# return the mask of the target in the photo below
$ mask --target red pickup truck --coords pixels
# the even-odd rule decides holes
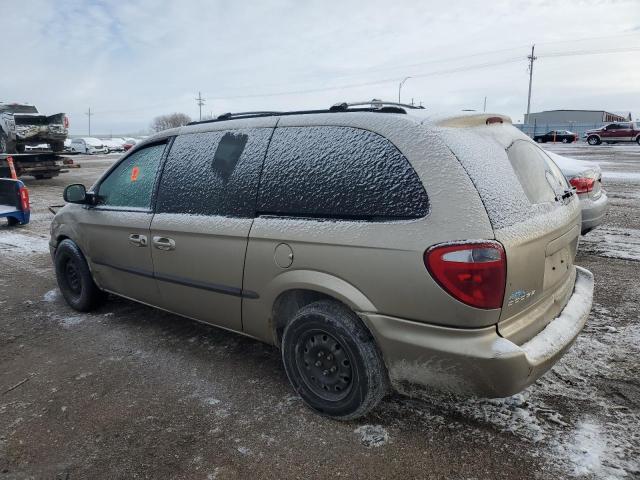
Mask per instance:
[[[637,142],[640,146],[640,125],[635,122],[616,122],[604,126],[598,129],[589,130],[585,133],[586,141],[591,145],[598,145],[604,142],[608,143],[627,142]]]

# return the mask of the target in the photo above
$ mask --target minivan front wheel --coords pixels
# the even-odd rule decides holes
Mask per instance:
[[[355,313],[337,302],[322,300],[301,308],[285,329],[282,342],[282,353],[285,370],[292,385],[308,406],[325,415],[342,420],[351,420],[365,415],[381,401],[388,389],[388,379],[385,366],[374,340]]]
[[[92,276],[85,258],[77,245],[71,239],[65,239],[57,246],[55,257],[55,267],[57,282],[61,292],[67,303],[74,309],[82,312],[86,312],[94,309],[102,303],[107,295],[99,289],[93,280]]]

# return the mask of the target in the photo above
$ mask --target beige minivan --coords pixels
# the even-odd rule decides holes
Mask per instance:
[[[532,383],[559,359],[581,330],[592,306],[593,276],[574,264],[580,229],[579,200],[553,161],[503,115],[473,114],[438,117],[403,104],[339,104],[325,111],[232,114],[157,134],[136,145],[87,191],[83,185],[71,185],[64,191],[67,204],[52,221],[50,244],[60,290],[71,307],[86,312],[105,300],[105,291],[274,344],[281,348],[284,367],[294,389],[312,409],[334,418],[353,419],[374,408],[391,386],[403,392],[416,386],[494,398],[512,395]]]

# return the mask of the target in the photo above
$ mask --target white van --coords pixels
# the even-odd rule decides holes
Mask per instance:
[[[76,138],[72,139],[71,143],[70,148],[72,152],[88,154],[104,154],[108,153],[108,148],[104,145],[102,141],[96,138],[90,137],[85,137],[81,138]]]

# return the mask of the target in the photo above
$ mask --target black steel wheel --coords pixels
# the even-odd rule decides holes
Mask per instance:
[[[92,310],[101,304],[106,299],[106,294],[100,290],[94,282],[91,273],[84,256],[77,245],[69,239],[64,239],[57,247],[54,261],[57,281],[60,290],[67,303],[76,310],[84,312]]]
[[[388,377],[382,357],[372,336],[354,312],[338,302],[323,300],[301,308],[285,328],[282,343],[283,361],[287,375],[293,387],[309,407],[322,414],[343,420],[349,420],[363,416],[376,406],[388,391]]]

